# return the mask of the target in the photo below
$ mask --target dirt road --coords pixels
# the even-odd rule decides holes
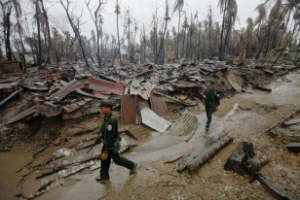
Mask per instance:
[[[209,133],[204,133],[205,117],[204,110],[198,115],[199,127],[193,138],[187,143],[178,138],[156,133],[148,133],[149,129],[137,126],[132,129],[139,133],[139,146],[123,155],[139,164],[137,174],[130,176],[128,170],[112,164],[110,172],[111,179],[102,183],[96,182],[95,178],[100,171],[91,172],[87,170],[59,182],[48,191],[36,199],[51,200],[55,199],[74,200],[95,200],[99,199],[110,200],[122,199],[151,200],[174,200],[203,199],[207,200],[226,199],[259,199],[270,200],[275,199],[263,187],[258,181],[249,182],[250,178],[233,173],[224,171],[223,166],[233,149],[242,141],[253,142],[256,152],[264,153],[270,160],[269,164],[262,169],[261,173],[278,187],[293,196],[300,198],[300,159],[299,155],[288,152],[284,146],[289,142],[299,142],[299,136],[300,124],[284,128],[280,126],[276,127],[271,132],[278,137],[271,137],[266,130],[291,113],[300,108],[300,73],[294,73],[286,76],[272,83],[273,93],[267,93],[255,90],[253,94],[242,93],[228,99],[224,99],[213,119],[212,127]],[[35,174],[30,174],[24,183],[18,185],[18,181],[25,172],[15,173],[30,160],[32,145],[26,144],[17,145],[11,152],[0,154],[0,199],[6,200],[17,199],[14,195],[21,192],[29,196],[43,183],[51,179],[34,181]],[[202,167],[197,173],[190,175],[185,172],[178,174],[175,169],[178,161],[165,165],[166,161],[175,160],[189,152],[211,136],[221,134],[228,134],[234,138],[234,143],[226,147],[209,162]],[[100,118],[86,120],[80,123],[81,126],[95,126],[100,123]],[[41,160],[54,151],[52,147],[37,158]],[[100,153],[100,147],[96,147],[89,155]],[[78,157],[87,155],[83,151]]]

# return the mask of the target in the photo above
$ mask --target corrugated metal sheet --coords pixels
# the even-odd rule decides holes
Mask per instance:
[[[82,95],[98,99],[103,99],[105,100],[109,98],[110,96],[109,94],[105,94],[97,92],[92,93],[84,92],[83,90],[79,89],[75,91],[77,92],[77,93]]]
[[[55,100],[59,101],[61,100],[70,93],[74,91],[83,87],[84,87],[84,83],[76,80],[69,82],[68,84],[62,87],[56,92],[52,94],[49,98],[51,100]]]
[[[99,101],[93,100],[95,101],[91,101],[82,106],[78,109],[74,110],[74,111],[69,113],[67,112],[63,112],[62,115],[62,119],[64,120],[73,119],[77,119],[79,118],[87,115],[99,113],[99,111],[100,101]],[[77,103],[78,105],[78,102]]]
[[[115,93],[113,94],[123,95],[125,90],[125,85],[119,82],[115,82],[107,80],[97,78],[93,77],[91,77],[87,80],[86,84],[87,82],[89,86],[89,88],[102,93],[105,94],[105,93],[108,94]]]
[[[150,100],[151,105],[151,109],[160,116],[165,117],[163,118],[169,119],[169,115],[167,109],[164,99],[164,97],[156,95],[151,95]]]
[[[185,113],[179,117],[168,132],[169,135],[175,136],[179,136],[184,137],[187,142],[195,133],[198,127],[198,122],[197,117],[189,113]]]
[[[121,120],[122,124],[136,124],[140,123],[141,120],[140,113],[139,99],[138,96],[123,95],[121,99]]]
[[[146,107],[141,110],[142,122],[142,123],[155,130],[159,132],[164,133],[171,124],[170,122],[159,116],[154,112],[150,109]]]

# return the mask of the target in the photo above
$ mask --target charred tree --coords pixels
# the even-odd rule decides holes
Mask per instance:
[[[36,15],[37,28],[38,34],[37,32],[38,36],[38,45],[37,60],[37,64],[40,69],[41,66],[41,59],[42,55],[41,40],[41,29],[40,16],[40,12],[39,1],[37,0],[35,1]]]
[[[73,13],[72,11],[70,14],[70,4],[71,4],[70,0],[64,0],[66,1],[60,0],[60,3],[63,7],[67,15],[68,20],[71,26],[76,38],[78,41],[82,54],[84,60],[87,66],[87,67],[91,68],[90,67],[86,54],[85,48],[82,37],[80,33],[80,27],[82,24],[80,23],[80,19],[82,16],[82,12],[80,17],[76,17]]]
[[[90,4],[90,0],[89,0],[85,2],[95,26],[96,30],[96,54],[98,62],[98,66],[101,67],[102,63],[102,61],[101,54],[103,57],[103,27],[102,29],[103,22],[103,18],[101,14],[102,9],[103,5],[107,3],[107,1],[105,2],[102,0],[98,0],[98,4],[93,14],[92,15],[92,10],[89,6]],[[100,45],[100,41],[101,41],[101,45]],[[101,40],[100,39],[101,37]],[[100,47],[101,46],[101,49]]]
[[[122,57],[121,59],[121,46],[120,37],[119,26],[119,22],[120,8],[119,1],[117,0],[115,9],[117,24],[117,31],[118,47],[118,55],[121,62]]]
[[[46,30],[47,34],[46,51],[46,56],[45,60],[44,65],[52,63],[51,62],[50,56],[51,54],[51,37],[49,21],[48,14],[45,8],[44,4],[44,0],[40,0],[41,4],[41,7],[43,15],[45,22]]]

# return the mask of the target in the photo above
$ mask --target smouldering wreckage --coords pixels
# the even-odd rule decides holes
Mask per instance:
[[[80,64],[56,66],[25,74],[22,70],[18,73],[2,71],[0,75],[5,78],[1,79],[0,86],[0,108],[7,106],[20,95],[30,94],[31,98],[26,103],[15,115],[1,126],[4,131],[8,131],[16,124],[24,122],[41,117],[51,118],[58,117],[63,120],[77,119],[98,113],[101,101],[109,99],[115,102],[114,110],[118,113],[120,121],[123,125],[142,124],[160,133],[180,138],[187,142],[192,138],[198,128],[199,123],[196,115],[188,111],[189,107],[199,108],[201,104],[202,94],[211,80],[218,80],[219,88],[228,95],[238,92],[251,92],[254,88],[271,93],[272,89],[266,86],[273,78],[283,75],[297,68],[293,65],[282,68],[269,69],[265,67],[244,67],[230,66],[219,63],[208,62],[196,65],[193,61],[180,64],[161,65],[149,64],[141,66],[130,66],[132,65],[107,67],[101,70],[95,69],[91,71],[80,66]],[[73,175],[85,169],[95,170],[100,168],[99,155],[95,155],[81,160],[61,160],[82,150],[86,150],[94,146],[93,137],[67,148],[59,149],[47,162],[33,166],[33,161],[39,154],[47,149],[52,144],[46,141],[33,153],[32,160],[18,172],[25,170],[29,171],[23,175],[19,183],[23,182],[28,175],[37,170],[41,172],[35,179],[42,179],[51,175],[51,180],[45,182],[32,196],[26,196],[21,193],[16,196],[28,199],[33,199],[41,195],[48,190],[63,183],[63,179]],[[182,159],[177,168],[179,172],[187,169],[190,173],[198,169],[226,146],[232,142],[233,138],[225,136],[211,138],[204,143],[196,150]],[[223,168],[239,172],[241,170],[257,177],[263,182],[268,182],[258,174],[259,169],[269,160],[263,155],[256,160],[251,157],[255,154],[243,154],[243,147],[233,155],[228,159],[229,164]],[[10,151],[14,142],[4,137],[1,141],[1,151]],[[137,144],[129,144],[123,139],[122,153]],[[299,120],[291,120],[288,116],[282,123],[287,126],[294,123],[299,123]],[[292,143],[287,146],[290,150],[299,149],[299,144]],[[136,139],[130,131],[125,131],[124,133],[131,138]],[[90,132],[100,129],[100,127],[85,131]]]

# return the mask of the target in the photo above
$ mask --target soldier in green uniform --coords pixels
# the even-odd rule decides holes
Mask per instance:
[[[100,142],[100,140],[103,140],[103,145],[101,155],[101,165],[100,176],[96,177],[96,180],[99,181],[109,179],[109,171],[111,160],[112,158],[114,162],[114,163],[121,166],[125,167],[130,170],[130,174],[134,174],[136,172],[137,164],[125,158],[120,156],[119,153],[121,137],[119,136],[118,129],[118,122],[116,118],[112,113],[112,111],[113,103],[109,101],[103,101],[100,106],[100,112],[105,115],[101,130],[102,133],[100,137],[96,139],[96,143]]]
[[[214,81],[212,81],[208,89],[205,90],[204,95],[205,104],[207,119],[206,127],[206,131],[210,130],[209,129],[212,118],[212,115],[217,109],[220,104],[220,100],[222,96],[222,92],[216,89],[216,82]]]

